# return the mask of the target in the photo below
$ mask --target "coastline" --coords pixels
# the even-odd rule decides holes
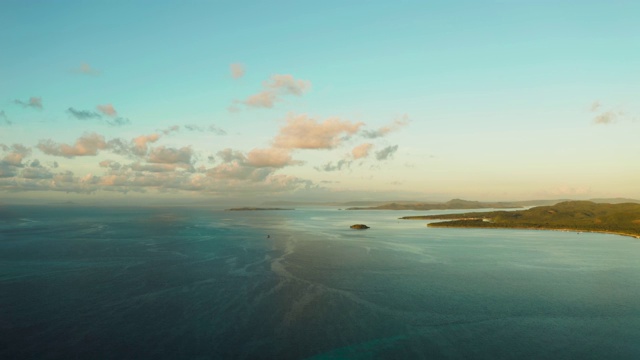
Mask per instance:
[[[640,239],[640,235],[631,233],[627,233],[611,231],[599,230],[586,230],[582,229],[560,228],[552,228],[530,227],[504,226],[461,226],[439,225],[447,222],[436,222],[434,223],[428,223],[426,227],[457,228],[467,228],[480,229],[484,228],[497,229],[533,230],[550,231],[575,232],[595,233],[599,233],[615,235],[631,237],[638,239]]]

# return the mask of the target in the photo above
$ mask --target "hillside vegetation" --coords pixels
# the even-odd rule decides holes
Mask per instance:
[[[588,201],[568,201],[551,206],[540,206],[526,210],[508,211],[479,212],[423,216],[411,216],[400,218],[411,220],[439,219],[440,220],[452,219],[454,220],[427,224],[433,227],[468,227],[511,228],[547,229],[564,230],[587,231],[615,233],[640,237],[640,203],[600,204]]]

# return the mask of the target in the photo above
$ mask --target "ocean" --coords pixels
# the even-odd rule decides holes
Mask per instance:
[[[403,211],[341,211],[331,208],[311,208],[286,211],[254,211],[232,212],[207,208],[157,207],[0,206],[0,359],[550,359],[640,359],[640,240],[608,234],[522,230],[428,228],[425,221],[397,220],[402,216],[436,213]],[[370,230],[350,230],[350,224],[366,223]]]

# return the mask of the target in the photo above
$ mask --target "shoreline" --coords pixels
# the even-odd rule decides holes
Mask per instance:
[[[437,222],[435,223],[430,223],[426,224],[427,227],[456,228],[480,229],[485,228],[493,229],[528,230],[552,231],[571,232],[599,233],[630,237],[637,239],[640,239],[640,235],[636,234],[601,230],[585,230],[581,229],[559,228],[550,228],[528,227],[518,227],[496,226],[459,226],[437,225],[433,224],[441,224],[445,222]]]

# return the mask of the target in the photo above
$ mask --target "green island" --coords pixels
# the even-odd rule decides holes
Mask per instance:
[[[272,208],[252,207],[240,207],[238,208],[234,208],[226,209],[226,211],[265,211],[284,210],[294,210],[296,209],[288,208]]]
[[[410,216],[399,218],[407,220],[451,220],[442,222],[428,223],[429,227],[494,228],[528,229],[596,232],[609,233],[640,238],[640,203],[621,203],[617,204],[601,203],[596,203],[589,201],[565,201],[552,206],[540,206],[525,210],[507,211],[475,212],[459,214],[448,214],[421,216]]]

